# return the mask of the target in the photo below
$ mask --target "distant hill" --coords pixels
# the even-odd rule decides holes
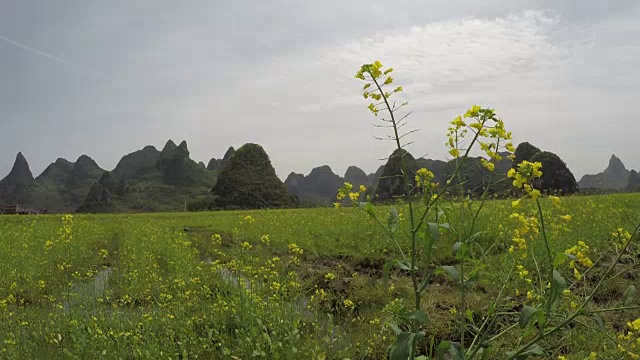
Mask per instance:
[[[89,191],[85,192],[86,198],[77,211],[84,212],[91,212],[170,211],[183,210],[187,201],[195,197],[208,195],[211,189],[215,185],[217,173],[208,170],[191,159],[187,143],[183,140],[178,146],[170,139],[165,145],[162,151],[158,151],[155,147],[148,146],[140,150],[124,156],[110,174],[95,181]]]
[[[279,208],[295,206],[298,202],[297,197],[289,192],[283,182],[278,178],[267,153],[260,145],[249,143],[241,147],[228,159],[228,163],[219,174],[219,178],[212,192],[215,197],[216,206],[227,209],[266,208]]]
[[[74,163],[64,159],[58,159],[47,167],[40,176],[34,179],[27,161],[22,154],[18,153],[13,168],[7,177],[0,182],[0,204],[18,204],[24,207],[45,208],[55,212],[68,212],[72,211],[81,204],[92,184],[99,179],[104,171],[90,157],[83,155]]]
[[[34,178],[27,160],[22,153],[18,153],[10,173],[0,181],[0,206],[18,204],[24,207],[47,209],[51,212],[139,212],[193,210],[225,208],[276,207],[292,206],[300,203],[304,205],[328,205],[335,201],[337,190],[347,181],[357,188],[361,185],[367,186],[366,194],[376,200],[389,200],[402,194],[399,151],[395,151],[386,163],[378,168],[375,173],[368,174],[356,166],[350,166],[342,177],[326,165],[313,168],[308,175],[291,173],[283,183],[276,176],[268,156],[262,147],[256,144],[245,144],[241,154],[230,146],[221,159],[213,158],[206,164],[192,160],[186,141],[177,144],[169,139],[161,151],[150,145],[124,156],[112,171],[104,171],[90,156],[82,155],[74,162],[59,158],[48,166],[40,175]],[[468,158],[461,168],[460,176],[453,179],[450,194],[479,194],[491,183],[490,194],[513,194],[514,190],[505,174],[521,160],[539,161],[543,163],[543,178],[534,185],[541,189],[571,193],[577,190],[575,179],[566,165],[557,155],[542,150],[528,143],[521,143],[515,151],[515,163],[506,158],[496,163],[494,172],[489,172],[481,163],[481,158]],[[579,183],[580,187],[620,191],[640,191],[640,175],[634,170],[627,170],[621,160],[612,155],[608,166],[602,173],[584,176]],[[424,166],[435,174],[434,182],[443,184],[450,178],[457,166],[457,159],[446,161],[413,157],[410,153],[404,152],[411,173]],[[226,173],[224,183],[218,184],[218,177]],[[414,182],[411,174],[409,181]]]
[[[344,179],[333,172],[329,166],[325,165],[313,169],[307,176],[301,174],[291,173],[284,182],[289,191],[297,195],[302,202],[313,203],[329,203],[335,198],[337,191],[344,183]]]
[[[306,175],[295,173],[291,173],[284,182],[289,191],[297,195],[302,204],[312,205],[327,204],[335,202],[338,189],[346,182],[351,183],[355,188],[359,188],[361,184],[368,188],[376,182],[377,178],[376,174],[367,175],[364,171],[355,166],[350,166],[342,177],[332,171],[328,165],[324,165],[312,169],[310,173]]]
[[[596,174],[590,174],[584,175],[578,183],[581,189],[593,188],[602,189],[624,190],[627,187],[630,174],[630,172],[619,158],[612,154],[607,167],[603,172]]]
[[[218,159],[212,158],[209,162],[206,168],[211,171],[221,171],[226,165],[231,157],[235,153],[235,149],[233,147],[229,147],[222,159]]]
[[[36,183],[26,159],[22,153],[18,153],[11,171],[4,179],[0,180],[0,205],[13,204],[19,204],[23,206],[27,206],[34,207],[37,197],[33,196],[36,191],[40,192],[43,189]]]

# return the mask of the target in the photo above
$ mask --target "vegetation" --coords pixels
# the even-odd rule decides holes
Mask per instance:
[[[283,183],[277,176],[268,156],[260,145],[248,143],[242,146],[236,151],[222,171],[212,192],[217,198],[216,202],[218,206],[225,208],[276,208],[289,207],[296,204],[297,198],[289,192]]]
[[[400,255],[397,248],[387,239],[385,231],[364,213],[347,207],[338,209],[304,209],[125,215],[76,215],[61,222],[61,216],[0,217],[0,334],[0,357],[8,359],[39,358],[59,359],[68,358],[237,358],[292,359],[384,359],[395,334],[388,324],[397,313],[412,306],[411,280],[406,270],[394,268],[385,284],[383,265]],[[512,232],[519,228],[518,220],[510,218],[512,211],[511,200],[489,201],[477,221],[476,247],[484,249],[488,260],[474,285],[469,287],[467,312],[478,328],[484,319],[494,319],[489,299],[502,291],[509,310],[492,324],[491,336],[507,331],[493,346],[513,347],[520,331],[518,327],[508,329],[523,304],[535,305],[540,292],[532,256],[522,260],[528,275],[517,269],[509,276],[514,257],[509,252]],[[541,203],[550,210],[548,238],[553,251],[569,250],[579,239],[589,245],[589,256],[595,262],[591,271],[581,271],[582,281],[571,280],[571,293],[560,298],[558,306],[569,309],[616,259],[610,254],[618,240],[618,228],[630,228],[629,219],[640,219],[640,194],[621,194],[604,196],[564,198],[557,209],[548,198]],[[601,286],[583,317],[577,319],[561,333],[553,334],[542,343],[547,352],[542,358],[584,359],[596,351],[602,359],[625,359],[615,343],[627,348],[630,343],[617,335],[628,336],[628,324],[640,316],[640,310],[631,308],[621,313],[595,311],[619,307],[629,284],[639,285],[636,273],[629,269],[639,247],[634,245],[615,266],[615,278]],[[430,342],[458,338],[461,309],[455,281],[443,274],[433,274],[430,294],[422,299],[422,308],[429,314],[431,325],[419,345],[420,352],[428,350]],[[432,256],[433,266],[454,265],[458,262],[450,250],[458,238],[454,231],[441,228]],[[410,251],[407,205],[398,207],[397,239],[403,252]],[[457,228],[456,204],[441,206],[453,229]],[[535,211],[535,201],[522,199],[519,212]],[[541,239],[529,243],[532,253],[545,252]],[[566,263],[561,270],[567,279],[574,277]],[[391,207],[373,209],[382,218]],[[627,306],[640,305],[634,296]],[[569,222],[559,217],[571,213]],[[526,328],[535,337],[535,326]],[[489,358],[503,359],[500,353]]]

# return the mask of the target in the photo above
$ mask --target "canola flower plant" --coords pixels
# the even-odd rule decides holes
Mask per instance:
[[[447,190],[456,188],[452,181],[462,182],[459,170],[476,144],[487,156],[479,161],[490,173],[495,170],[495,161],[502,160],[501,141],[509,159],[515,159],[511,133],[506,131],[504,122],[496,117],[494,110],[474,105],[463,116],[475,120],[468,124],[460,115],[450,122],[447,134],[449,153],[455,161],[456,169],[441,189],[428,181],[434,176],[427,168],[415,171],[415,185],[407,182],[414,170],[409,168],[405,159],[401,157],[401,174],[404,191],[401,200],[408,203],[411,250],[406,254],[401,250],[395,233],[399,216],[395,208],[390,211],[388,223],[384,224],[372,209],[372,205],[357,203],[360,193],[350,194],[352,184],[346,183],[338,192],[337,199],[342,201],[349,192],[351,202],[375,219],[399,249],[401,258],[396,265],[409,273],[413,283],[415,305],[397,316],[390,324],[396,335],[395,343],[389,350],[391,360],[443,358],[445,353],[456,359],[473,359],[497,352],[491,343],[506,332],[491,336],[490,331],[496,321],[510,322],[497,314],[495,309],[505,305],[504,285],[491,303],[491,310],[478,327],[474,322],[473,312],[467,309],[468,287],[476,283],[480,272],[486,265],[484,251],[474,252],[475,239],[480,233],[474,233],[476,222],[487,198],[491,186],[486,184],[476,209],[466,197],[458,212],[460,220],[453,252],[458,264],[438,267],[436,271],[420,272],[417,266],[425,261],[428,266],[432,263],[431,254],[442,228],[451,229],[451,223],[428,222],[426,218],[430,211],[440,214],[438,201]],[[525,160],[510,169],[506,177],[513,179],[512,184],[522,195],[534,202],[536,206],[531,213],[513,212],[509,218],[517,221],[518,226],[512,230],[512,244],[507,252],[515,259],[505,281],[510,281],[514,270],[532,289],[526,291],[525,304],[519,312],[519,320],[507,328],[512,330],[519,324],[522,329],[515,349],[502,350],[506,359],[523,359],[547,354],[542,342],[579,317],[593,315],[586,308],[614,269],[638,233],[640,225],[636,226],[632,235],[616,247],[617,256],[595,284],[579,296],[573,293],[559,267],[568,259],[575,281],[572,286],[584,278],[576,264],[583,266],[586,274],[594,268],[594,263],[587,255],[590,248],[582,241],[563,252],[553,254],[548,234],[551,229],[548,210],[543,210],[540,200],[542,194],[535,184],[541,180],[543,163]],[[446,339],[437,344],[431,342],[429,350],[422,349],[424,340],[428,338],[431,322],[422,304],[430,285],[433,273],[445,273],[457,284],[460,296],[460,334],[453,339]],[[412,132],[401,133],[409,113],[399,118],[398,114],[407,103],[398,106],[389,99],[403,89],[399,87],[392,91],[385,91],[384,87],[393,83],[393,67],[383,71],[383,66],[378,60],[371,64],[363,64],[355,78],[366,82],[363,88],[365,99],[371,98],[379,102],[369,104],[368,109],[381,120],[393,132],[387,139],[395,141],[397,151],[401,153],[404,149],[403,139]],[[534,262],[537,279],[527,277],[531,272],[520,262],[530,255]],[[622,302],[625,306],[635,294],[635,284],[626,289]],[[580,303],[571,300],[569,312],[562,308],[561,296],[578,298]],[[537,242],[543,244],[545,252],[537,255],[528,244]],[[539,330],[534,337],[527,328],[532,322]],[[637,308],[622,306],[604,311],[625,311]],[[572,220],[571,214],[559,215],[560,220],[568,222]],[[560,206],[560,199],[555,196],[549,198],[555,207]],[[520,208],[522,198],[511,202],[514,209]],[[421,237],[419,233],[424,226],[431,232]],[[464,198],[464,189],[459,185],[460,198]],[[450,313],[458,314],[457,307],[452,307]],[[423,204],[425,209],[417,209],[417,204]],[[451,215],[441,212],[449,221]],[[598,353],[590,353],[589,358],[595,357]],[[471,343],[465,342],[467,337],[472,338]],[[522,293],[516,288],[516,296]]]

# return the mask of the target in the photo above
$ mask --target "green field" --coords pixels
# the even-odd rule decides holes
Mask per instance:
[[[396,267],[385,282],[384,269],[386,262],[397,258],[398,250],[377,224],[358,208],[304,209],[122,215],[76,215],[64,221],[61,216],[0,216],[0,359],[90,359],[94,358],[199,359],[384,359],[396,336],[386,323],[405,307],[410,308],[413,301],[409,276]],[[537,288],[516,274],[506,281],[515,260],[530,269],[535,266],[531,256],[521,260],[509,252],[513,229],[518,225],[509,217],[513,211],[510,199],[488,201],[478,220],[474,254],[486,257],[479,278],[466,297],[471,334],[482,322],[492,299],[503,289],[509,309],[505,309],[488,336],[504,333],[492,346],[504,351],[515,348],[522,329],[506,327],[516,321],[523,304],[535,302],[535,295],[528,299],[527,292]],[[600,196],[563,198],[559,209],[544,198],[543,204],[552,251],[561,252],[584,240],[594,261],[611,246],[611,233],[620,227],[631,231],[640,221],[640,193]],[[618,359],[628,355],[617,350],[618,335],[625,332],[628,322],[640,317],[639,309],[620,312],[601,312],[605,328],[585,317],[578,318],[566,329],[542,341],[547,352],[542,358],[585,359],[594,351],[600,359]],[[459,338],[460,299],[453,281],[437,272],[422,302],[431,322],[419,346],[422,355],[442,340]],[[637,272],[638,248],[634,243],[614,272],[621,273],[596,292],[593,305],[602,308],[617,307],[628,284],[640,285]],[[452,228],[441,232],[433,262],[424,268],[456,264],[451,248],[466,221],[458,219],[461,203],[451,203],[441,210]],[[571,294],[560,300],[567,306],[588,287],[581,285],[597,281],[608,258],[604,257],[581,281],[574,280],[568,267],[561,271],[572,282]],[[403,249],[409,251],[407,210],[401,206],[398,238]],[[542,241],[531,242],[532,254],[544,253]],[[383,217],[390,207],[380,207],[375,210]],[[525,209],[533,209],[534,202],[523,200]],[[559,218],[570,213],[571,220]],[[503,359],[501,350],[494,357]]]

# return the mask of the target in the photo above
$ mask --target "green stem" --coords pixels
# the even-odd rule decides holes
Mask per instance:
[[[415,310],[418,311],[421,307],[421,296],[418,283],[416,267],[417,255],[416,245],[417,241],[417,233],[415,229],[415,222],[414,213],[409,184],[407,164],[404,158],[404,154],[399,135],[397,123],[395,117],[394,112],[389,103],[388,99],[376,78],[370,73],[373,81],[382,97],[390,115],[394,133],[394,137],[398,151],[401,157],[401,167],[406,201],[408,201],[411,232],[411,263],[410,272],[413,286],[415,301]],[[412,321],[411,327],[413,333],[417,333],[419,329],[419,325],[417,321]],[[416,343],[414,342],[410,356],[411,360],[415,358]]]
[[[592,314],[609,312],[618,311],[633,310],[640,309],[640,306],[627,306],[626,307],[610,308],[590,311],[588,312]]]

